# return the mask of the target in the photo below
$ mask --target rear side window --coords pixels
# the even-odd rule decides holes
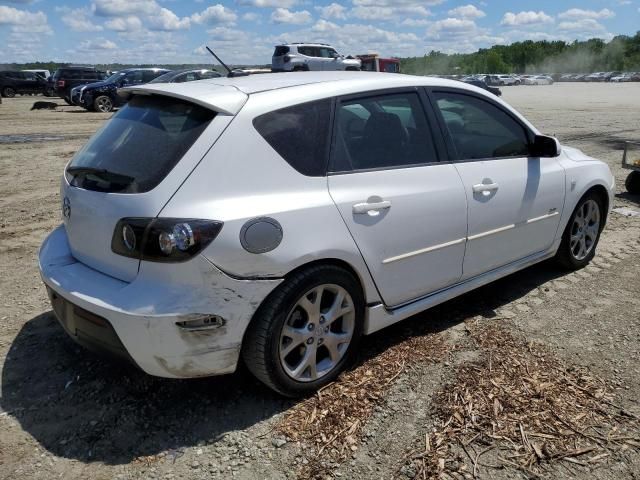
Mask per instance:
[[[326,162],[330,140],[330,120],[331,100],[322,100],[289,107],[264,114],[254,119],[253,124],[258,132],[283,159],[299,172],[308,176],[323,176],[326,171]]]
[[[79,173],[75,175],[67,174],[67,178],[72,185],[91,190],[127,193],[142,193],[151,190],[163,180],[200,136],[215,116],[215,112],[193,104],[164,96],[134,96],[110,121],[105,124],[74,157],[69,167],[86,167],[86,172],[78,168]]]
[[[403,93],[374,96],[341,102],[336,112],[337,135],[335,151],[332,155],[332,171],[337,172],[385,168],[393,168],[430,163],[438,161],[432,137],[425,113],[417,93]]]
[[[457,160],[529,156],[529,141],[527,133],[523,126],[503,110],[490,102],[470,95],[447,92],[434,92],[436,102],[457,152]]]
[[[273,56],[280,56],[288,54],[290,50],[289,47],[285,46],[277,46],[275,49]]]

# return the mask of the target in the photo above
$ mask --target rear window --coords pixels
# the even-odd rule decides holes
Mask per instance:
[[[74,157],[68,168],[77,167],[78,174],[66,174],[71,185],[91,190],[125,193],[143,193],[155,188],[169,173],[196,141],[215,116],[215,112],[188,102],[161,96],[134,96],[110,121],[105,124]]]
[[[273,56],[280,56],[288,54],[290,50],[289,47],[285,46],[277,46],[275,49]]]
[[[257,117],[253,121],[253,125],[260,134],[283,159],[299,172],[308,176],[323,176],[326,171],[328,151],[330,140],[330,114],[331,104],[330,100],[323,100],[293,106],[267,113]]]

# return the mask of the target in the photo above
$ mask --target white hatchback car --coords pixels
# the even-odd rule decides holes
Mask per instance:
[[[437,78],[371,73],[324,72],[223,78],[180,84],[150,84],[125,89],[131,100],[89,140],[65,168],[61,189],[63,223],[44,241],[38,261],[57,318],[71,337],[84,345],[128,358],[150,375],[177,378],[233,373],[241,357],[258,379],[285,395],[304,395],[332,381],[356,353],[358,339],[444,301],[552,256],[569,268],[580,268],[590,262],[611,205],[614,181],[607,165],[540,133],[514,109],[491,94],[467,84]]]

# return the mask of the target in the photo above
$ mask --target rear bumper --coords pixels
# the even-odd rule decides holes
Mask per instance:
[[[230,278],[201,256],[181,264],[154,264],[144,261],[135,280],[129,284],[99,272],[76,260],[71,254],[64,227],[60,226],[50,234],[43,244],[39,253],[39,264],[41,276],[48,290],[56,316],[69,335],[77,342],[93,350],[98,350],[130,360],[147,373],[156,376],[172,378],[183,378],[233,373],[238,361],[243,335],[255,311],[265,297],[279,284],[281,280],[239,280]],[[202,328],[190,328],[190,323],[211,317],[222,319],[218,324]]]

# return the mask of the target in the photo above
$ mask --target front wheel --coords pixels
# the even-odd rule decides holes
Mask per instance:
[[[16,93],[15,89],[14,89],[10,87],[5,87],[2,91],[2,96],[9,98],[11,98],[15,97]]]
[[[627,188],[628,193],[637,195],[640,194],[640,171],[631,171],[626,179],[625,184],[626,190]]]
[[[111,112],[114,107],[113,102],[110,97],[103,95],[96,97],[93,103],[94,110],[98,112],[107,113]]]
[[[281,394],[292,397],[304,396],[332,382],[352,360],[362,333],[364,310],[364,298],[359,284],[352,274],[340,267],[326,265],[308,268],[292,276],[267,298],[256,313],[246,333],[243,349],[243,358],[249,370],[260,380],[268,386]]]
[[[582,268],[588,264],[594,256],[597,244],[599,240],[603,218],[603,207],[601,199],[594,193],[587,193],[580,201],[574,211],[565,229],[560,246],[556,255],[556,259],[563,267],[573,270]]]

